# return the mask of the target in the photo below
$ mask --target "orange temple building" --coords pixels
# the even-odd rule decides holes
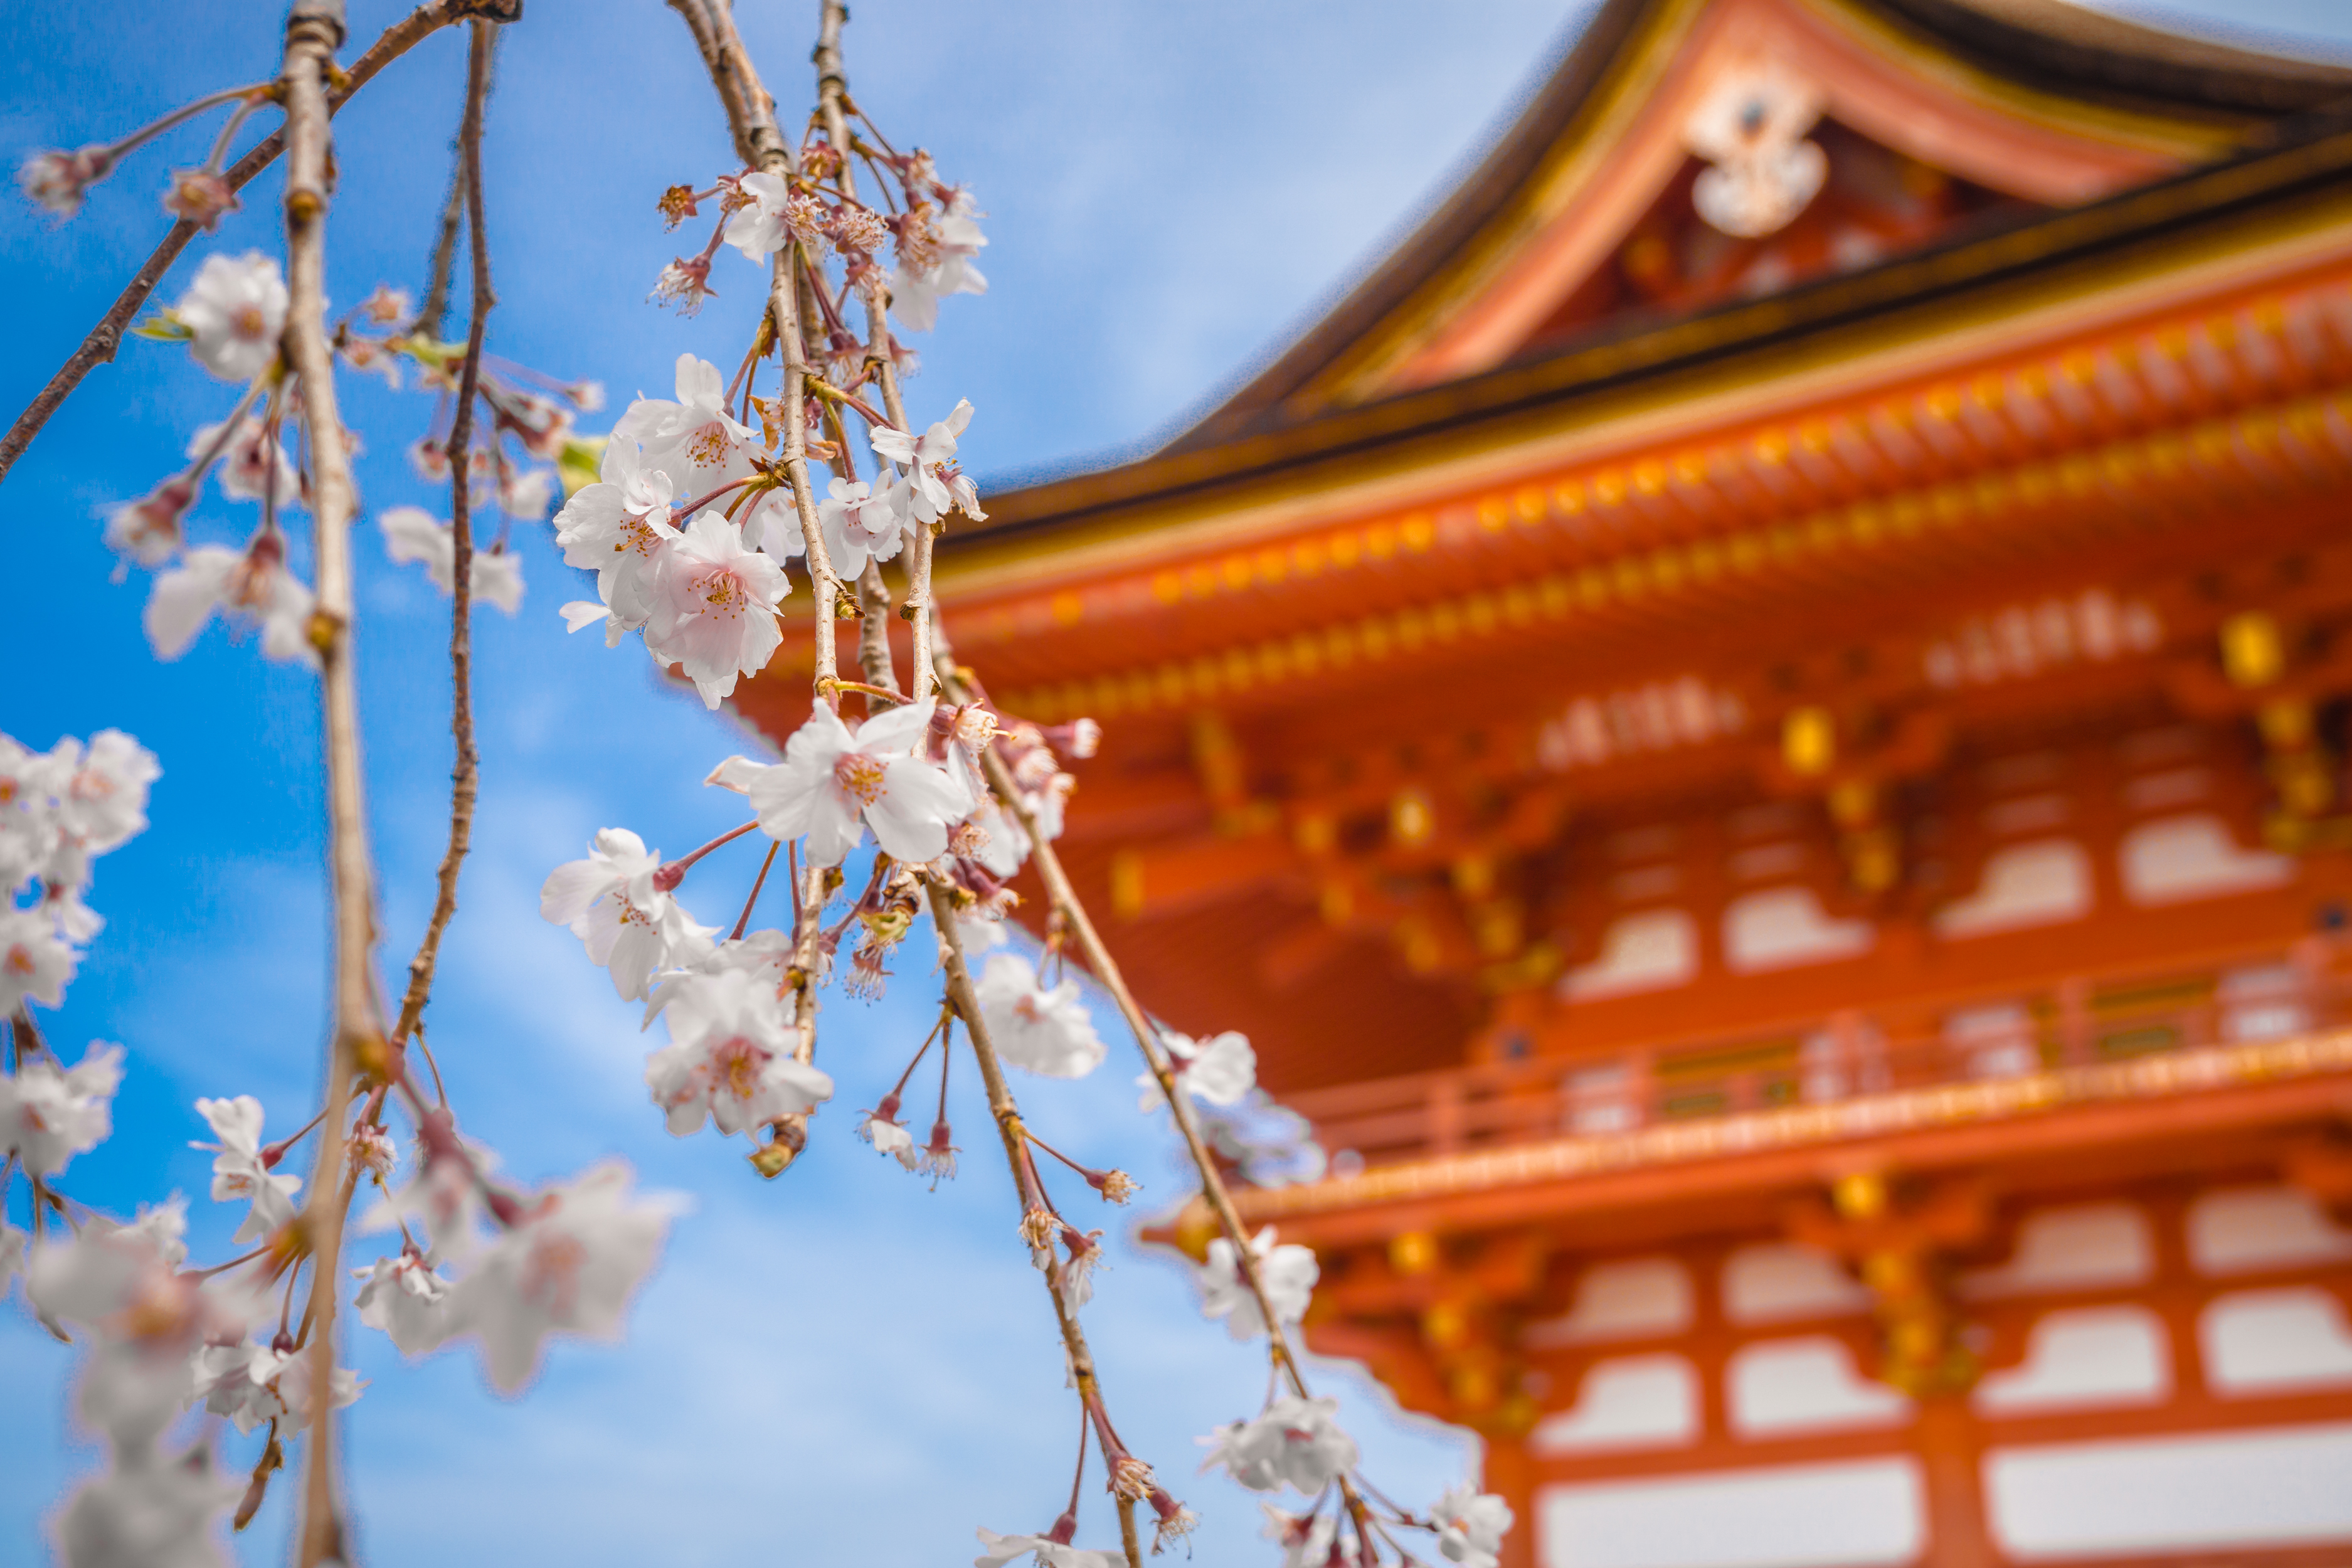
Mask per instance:
[[[1404,1405],[1483,1434],[1486,1483],[1514,1505],[1513,1568],[1801,1568],[1809,1564],[2352,1564],[2352,811],[2346,766],[2352,589],[2352,73],[2184,41],[2041,0],[1612,0],[1489,157],[1380,268],[1234,397],[1156,456],[1003,496],[942,542],[939,595],[956,650],[1012,714],[1104,721],[1062,847],[1141,995],[1178,1029],[1249,1033],[1267,1089],[1312,1122],[1328,1173],[1244,1193],[1244,1212],[1321,1257],[1310,1344],[1365,1363]],[[806,711],[806,641],[796,638],[740,704],[772,735]]]

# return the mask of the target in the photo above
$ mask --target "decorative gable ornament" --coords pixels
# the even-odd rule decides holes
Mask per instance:
[[[1695,181],[1691,198],[1699,216],[1713,227],[1737,238],[1757,238],[1774,233],[1793,220],[1821,190],[1827,174],[1827,157],[1820,145],[1804,138],[1821,116],[1822,96],[1817,88],[1776,64],[1756,62],[1726,74],[1686,121],[1683,139],[1691,152],[1709,163]]]

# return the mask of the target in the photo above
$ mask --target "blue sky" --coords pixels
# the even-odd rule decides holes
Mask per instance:
[[[831,1008],[824,1051],[842,1089],[801,1168],[773,1185],[750,1175],[739,1143],[669,1138],[642,1089],[643,1037],[571,937],[538,921],[537,886],[599,826],[625,824],[676,854],[740,818],[698,779],[746,739],[626,647],[564,636],[553,606],[581,591],[538,531],[523,531],[524,611],[478,621],[484,804],[429,1025],[466,1126],[530,1181],[623,1154],[648,1184],[694,1195],[621,1349],[561,1346],[526,1399],[489,1394],[467,1350],[408,1367],[373,1332],[352,1340],[370,1388],[349,1423],[363,1554],[377,1561],[717,1563],[780,1542],[793,1560],[964,1561],[974,1528],[1041,1529],[1060,1507],[1074,1426],[1055,1339],[968,1073],[955,1090],[967,1174],[932,1194],[848,1136],[925,1025],[920,961],[887,1003]],[[1570,36],[1580,11],[1553,0],[1489,0],[1454,11],[1370,0],[1141,7],[1045,0],[1019,9],[862,0],[848,41],[853,80],[874,118],[976,187],[990,215],[989,298],[950,301],[909,396],[919,416],[975,401],[966,449],[981,474],[1038,473],[1148,445],[1277,343],[1437,193]],[[75,1194],[117,1211],[179,1189],[194,1198],[199,1255],[218,1257],[234,1216],[209,1212],[195,1096],[256,1093],[281,1131],[307,1113],[318,1075],[324,963],[313,682],[212,631],[178,664],[156,664],[138,630],[146,579],[112,583],[98,509],[147,489],[232,397],[176,350],[134,342],[52,423],[6,487],[17,554],[0,651],[16,669],[0,727],[34,745],[117,725],[163,758],[150,834],[100,862],[91,900],[110,920],[51,1031],[70,1056],[93,1037],[131,1047],[115,1139],[71,1168]],[[503,50],[485,179],[500,294],[492,349],[546,370],[664,395],[681,349],[723,359],[756,308],[752,273],[730,253],[712,309],[685,323],[642,302],[678,243],[652,215],[658,190],[726,167],[724,128],[677,17],[652,0],[538,0]],[[102,140],[205,89],[271,72],[269,8],[100,0],[21,11],[0,74],[0,151]],[[1203,1511],[1202,1562],[1255,1560],[1255,1500],[1192,1471],[1194,1436],[1255,1407],[1263,1363],[1202,1321],[1179,1268],[1121,1242],[1087,1323],[1129,1440]],[[361,533],[361,670],[390,973],[414,946],[446,822],[445,606],[415,570],[387,565],[370,526]],[[337,300],[420,279],[462,75],[461,41],[442,37],[395,67],[345,112],[330,284]],[[18,210],[0,220],[0,287],[18,300],[0,404],[22,405],[164,226],[155,204],[165,170],[200,158],[208,125],[143,153],[62,228]],[[11,1310],[0,1315],[0,1563],[46,1561],[40,1521],[95,1456],[65,1425],[70,1357]],[[1186,1190],[1161,1131],[1133,1114],[1130,1059],[1121,1046],[1087,1084],[1021,1086],[1040,1131],[1076,1154],[1132,1170],[1155,1207]],[[1364,1378],[1326,1367],[1378,1480],[1406,1500],[1429,1497],[1475,1460],[1465,1439],[1393,1415]],[[398,460],[430,405],[358,383],[346,391],[368,507],[438,502]],[[745,5],[744,26],[781,99],[798,101],[811,5]],[[2331,0],[2240,0],[2232,25],[2352,40]],[[273,179],[162,290],[173,298],[207,249],[276,248]],[[738,900],[754,865],[749,852],[697,869],[686,895],[708,921]],[[278,1500],[242,1547],[247,1562],[276,1561],[285,1524]],[[200,538],[240,539],[251,520],[214,500],[197,512]],[[405,5],[352,0],[354,38],[369,38]],[[1098,1503],[1083,1539],[1108,1542]]]

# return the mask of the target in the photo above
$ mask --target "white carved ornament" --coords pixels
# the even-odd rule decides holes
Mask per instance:
[[[1726,73],[1702,100],[1685,125],[1684,138],[1691,152],[1710,164],[1696,178],[1692,197],[1699,216],[1713,227],[1736,237],[1755,238],[1774,233],[1794,219],[1821,190],[1827,174],[1827,158],[1821,146],[1804,138],[1821,116],[1822,96],[1818,89],[1779,64],[1756,61]]]

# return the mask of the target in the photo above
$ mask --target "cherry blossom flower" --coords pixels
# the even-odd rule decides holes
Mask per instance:
[[[1275,1228],[1267,1226],[1250,1243],[1258,1280],[1280,1322],[1294,1325],[1304,1318],[1320,1270],[1312,1248],[1292,1244],[1276,1245]],[[1240,1274],[1232,1241],[1221,1236],[1209,1242],[1206,1265],[1196,1269],[1196,1279],[1202,1290],[1203,1317],[1224,1320],[1232,1338],[1244,1341],[1267,1331],[1257,1300]]]
[[[1102,1062],[1108,1049],[1097,1036],[1076,980],[1066,979],[1051,990],[1044,988],[1030,961],[1017,954],[1000,953],[990,956],[975,991],[983,1020],[1001,1057],[1009,1063],[1041,1076],[1073,1079],[1085,1077]]]
[[[232,620],[259,626],[266,658],[317,664],[308,633],[316,596],[286,569],[282,539],[274,532],[263,532],[244,551],[204,545],[188,551],[181,566],[156,578],[144,616],[145,628],[159,658],[169,660],[181,657],[217,610]]]
[[[17,183],[26,197],[60,218],[72,216],[79,213],[88,188],[110,173],[114,160],[112,148],[105,144],[90,144],[76,151],[43,150],[26,158],[17,170]]]
[[[296,1214],[292,1195],[302,1185],[299,1175],[274,1173],[265,1160],[260,1141],[265,1110],[251,1095],[231,1099],[199,1099],[194,1105],[220,1141],[218,1144],[192,1143],[191,1147],[215,1152],[211,1194],[215,1202],[248,1199],[251,1209],[232,1240],[241,1242],[267,1237],[291,1221]]]
[[[502,476],[498,490],[498,508],[508,516],[520,521],[536,521],[544,519],[553,498],[556,475],[552,469],[542,468],[509,469]]]
[[[1267,1520],[1261,1536],[1286,1548],[1280,1568],[1324,1568],[1333,1559],[1333,1549],[1339,1534],[1339,1519],[1337,1514],[1312,1513],[1302,1516],[1294,1516],[1269,1503],[1260,1503]],[[1350,1560],[1344,1552],[1338,1558],[1342,1563]]]
[[[110,1103],[121,1079],[122,1047],[93,1041],[78,1065],[68,1068],[48,1054],[26,1056],[13,1077],[0,1076],[0,1153],[13,1152],[31,1175],[46,1177],[60,1173],[74,1154],[87,1152],[107,1138],[111,1131]]]
[[[190,168],[174,171],[163,203],[165,211],[175,218],[194,223],[208,233],[215,231],[222,216],[240,208],[241,202],[224,176],[207,168]]]
[[[244,1484],[214,1469],[209,1447],[201,1442],[181,1458],[165,1459],[141,1447],[121,1455],[116,1468],[81,1484],[73,1493],[52,1527],[59,1554],[67,1568],[215,1568],[228,1562],[215,1540],[215,1520],[237,1500]]]
[[[301,478],[280,443],[270,436],[263,419],[245,416],[221,451],[219,471],[223,492],[232,499],[259,500],[271,492],[281,506],[300,500]],[[211,448],[225,430],[222,423],[199,427],[185,453],[192,461]],[[268,489],[274,482],[274,493]]]
[[[736,187],[748,201],[730,214],[723,234],[723,243],[736,247],[747,258],[758,263],[782,248],[793,229],[789,213],[793,194],[786,181],[773,174],[755,171],[739,176]]]
[[[193,1393],[194,1354],[202,1344],[237,1341],[264,1306],[236,1275],[205,1279],[174,1271],[185,1250],[170,1224],[122,1227],[100,1220],[89,1223],[74,1241],[36,1248],[28,1273],[26,1295],[47,1321],[77,1323],[94,1331],[98,1343],[85,1366],[78,1403],[83,1417],[120,1444],[150,1442],[177,1416]]]
[[[1515,1521],[1513,1511],[1500,1495],[1477,1493],[1469,1484],[1460,1484],[1449,1489],[1433,1507],[1431,1513],[1436,1525],[1440,1550],[1446,1560],[1472,1568],[1496,1568],[1500,1545]]]
[[[663,552],[680,535],[670,524],[671,479],[666,472],[647,465],[635,441],[616,438],[608,443],[601,461],[601,481],[581,488],[555,516],[556,538],[568,564],[596,572],[603,607],[609,612],[608,639],[615,643],[623,631],[643,626],[651,616],[654,585]]]
[[[378,516],[388,558],[395,563],[424,563],[429,578],[445,593],[454,593],[456,547],[453,528],[420,508],[405,506],[388,509]],[[520,558],[511,552],[478,548],[470,556],[469,582],[474,597],[512,615],[517,612],[524,590]]]
[[[650,301],[674,305],[682,317],[696,316],[708,300],[717,297],[717,291],[709,286],[710,261],[709,257],[677,258],[664,267],[647,298]]]
[[[897,1121],[898,1098],[895,1094],[886,1099],[883,1106],[865,1114],[856,1130],[857,1135],[873,1146],[877,1152],[897,1158],[904,1169],[912,1172],[918,1167],[918,1150],[909,1130]]]
[[[541,910],[544,919],[567,926],[583,940],[592,961],[609,969],[617,994],[625,1000],[643,997],[654,974],[707,952],[712,930],[696,925],[669,892],[656,888],[655,874],[662,864],[659,853],[647,850],[636,834],[620,827],[598,831],[588,858],[566,863],[552,871],[541,888]]]
[[[749,797],[763,830],[780,841],[807,836],[812,864],[835,866],[861,841],[869,824],[883,851],[906,864],[927,864],[946,851],[949,826],[971,810],[971,797],[942,769],[913,752],[928,735],[935,701],[926,699],[867,719],[855,731],[822,702],[787,742],[783,762],[761,771],[749,782]]]
[[[526,1206],[510,1228],[487,1249],[452,1292],[451,1309],[462,1333],[479,1337],[490,1381],[501,1393],[515,1394],[535,1374],[548,1334],[560,1331],[613,1342],[620,1339],[627,1300],[653,1267],[677,1204],[667,1197],[634,1194],[631,1169],[623,1162],[608,1161],[592,1167],[572,1182],[550,1187]]]
[[[380,283],[361,303],[358,310],[366,320],[379,326],[393,326],[407,321],[413,313],[414,302],[407,290]]]
[[[664,470],[683,495],[698,497],[733,479],[751,476],[751,454],[758,449],[754,433],[728,412],[724,378],[717,366],[687,353],[679,356],[676,370],[677,401],[637,398],[615,423],[613,439],[641,443],[646,465]]]
[[[958,191],[944,214],[933,221],[930,243],[940,256],[936,264],[919,270],[909,267],[904,254],[889,278],[892,313],[912,331],[929,331],[936,325],[938,300],[958,293],[985,294],[988,281],[972,263],[972,258],[988,243],[975,220],[980,216],[970,193]]]
[[[662,552],[653,587],[651,614],[645,628],[647,647],[663,662],[678,664],[711,710],[734,690],[739,678],[762,669],[782,639],[775,611],[791,586],[781,566],[767,555],[746,547],[740,529],[716,510],[705,510]]]
[[[1000,1568],[1024,1555],[1033,1555],[1037,1568],[1125,1568],[1127,1558],[1120,1552],[1076,1548],[1049,1536],[1029,1535],[1003,1535],[982,1527],[976,1533],[982,1545],[982,1554],[974,1560],[974,1568]]]
[[[126,732],[110,728],[92,734],[86,748],[69,739],[60,741],[51,754],[67,776],[58,793],[58,811],[63,829],[90,853],[104,853],[147,828],[145,811],[150,786],[162,772],[156,758]]]
[[[958,451],[958,438],[972,418],[973,407],[968,399],[960,401],[945,420],[933,423],[920,437],[887,426],[877,426],[868,436],[876,453],[900,465],[906,474],[894,489],[894,502],[905,515],[922,524],[935,523],[956,505],[957,496],[940,472],[941,466],[951,463]]]
[[[845,581],[858,576],[868,560],[886,561],[898,555],[906,538],[896,501],[898,492],[891,489],[872,496],[867,484],[835,478],[829,482],[829,498],[818,503],[817,513],[835,572]]]
[[[288,308],[288,290],[276,260],[256,250],[236,258],[221,253],[207,258],[190,288],[175,308],[176,318],[193,333],[192,353],[215,376],[233,382],[250,382],[276,363]]]
[[[28,998],[51,1008],[61,1005],[64,987],[75,972],[79,954],[60,938],[54,921],[37,910],[19,910],[0,906],[0,1017],[13,1012]]]
[[[248,1342],[205,1346],[196,1352],[194,1393],[209,1413],[227,1417],[243,1434],[264,1423],[282,1419],[299,1426],[307,1424],[312,1413],[313,1372],[309,1352],[295,1349],[289,1336],[268,1347]],[[355,1403],[365,1385],[353,1371],[338,1366],[331,1376],[331,1407],[341,1408]]]
[[[195,498],[195,486],[184,475],[168,479],[137,501],[121,503],[107,510],[106,546],[149,568],[159,566],[179,552],[184,539],[182,520]]]
[[[1239,1103],[1255,1088],[1255,1052],[1246,1037],[1230,1030],[1202,1040],[1164,1029],[1160,1036],[1181,1083],[1194,1099],[1213,1106],[1229,1107]],[[1165,1103],[1157,1079],[1148,1071],[1136,1080],[1141,1092],[1138,1108],[1148,1112]]]
[[[354,1296],[361,1321],[387,1334],[403,1354],[414,1358],[436,1350],[458,1327],[447,1308],[451,1288],[422,1253],[405,1249],[396,1256],[381,1258],[371,1268],[352,1270],[354,1277],[365,1281]]]
[[[1331,1481],[1353,1468],[1360,1457],[1355,1441],[1337,1424],[1338,1400],[1331,1398],[1314,1399],[1292,1395],[1276,1399],[1255,1419],[1229,1424],[1201,1442],[1212,1450],[1202,1468],[1204,1471],[1222,1465],[1237,1483],[1253,1491],[1275,1491],[1286,1485],[1309,1497],[1318,1496]]]
[[[1061,1272],[1060,1289],[1065,1308],[1074,1313],[1090,1302],[1093,1288],[1092,1272],[1101,1262],[1105,1253],[1099,1240],[1104,1232],[1099,1229],[1082,1233],[1074,1226],[1063,1226],[1059,1234],[1069,1254]]]
[[[479,1226],[485,1206],[482,1180],[499,1164],[496,1152],[484,1144],[457,1133],[445,1112],[437,1112],[420,1131],[421,1154],[411,1180],[371,1206],[359,1221],[362,1233],[375,1234],[405,1226],[422,1231],[430,1242],[432,1258],[465,1262],[480,1249]]]
[[[792,1016],[771,985],[760,984],[740,968],[682,976],[665,1013],[673,1043],[649,1057],[645,1075],[653,1100],[665,1109],[669,1131],[681,1137],[698,1131],[707,1116],[727,1136],[755,1129],[787,1114],[804,1114],[833,1096],[830,1076],[793,1058]]]

